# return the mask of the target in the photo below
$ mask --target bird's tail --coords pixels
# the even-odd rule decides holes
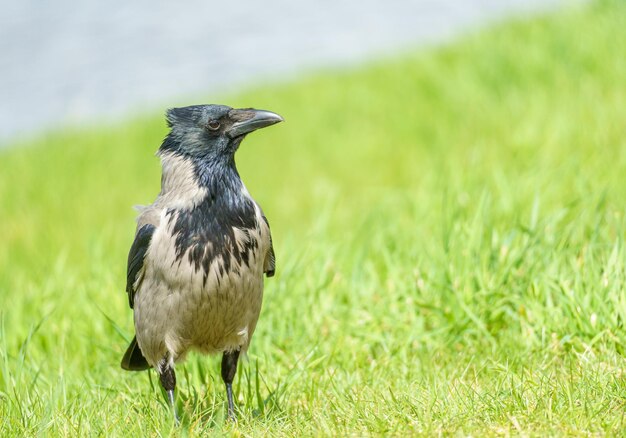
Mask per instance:
[[[146,359],[143,355],[137,343],[136,336],[135,336],[127,349],[121,362],[121,366],[124,370],[135,371],[142,371],[151,368]]]

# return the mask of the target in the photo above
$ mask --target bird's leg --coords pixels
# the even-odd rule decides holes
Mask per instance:
[[[232,383],[237,370],[237,366],[240,351],[224,352],[221,365],[221,374],[226,387],[228,403],[228,418],[234,421],[235,419],[234,406],[232,390]]]
[[[173,368],[167,359],[164,359],[161,363],[159,367],[160,381],[162,386],[166,392],[169,404],[172,410],[175,420],[178,425],[179,422],[179,418],[177,414],[175,401],[175,397],[176,377],[175,372]]]

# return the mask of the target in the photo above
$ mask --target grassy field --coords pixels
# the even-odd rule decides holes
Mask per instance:
[[[132,332],[132,317],[124,290],[127,252],[134,233],[134,205],[151,203],[159,189],[160,165],[153,155],[166,131],[161,111],[119,125],[57,131],[0,154],[0,436],[49,435],[164,436],[210,433],[242,435],[449,434],[620,434],[625,428],[626,260],[626,2],[606,1],[527,21],[508,23],[464,38],[448,46],[347,71],[320,73],[289,84],[273,85],[220,99],[231,106],[251,106],[278,111],[288,122],[249,137],[238,152],[239,173],[271,221],[277,255],[277,277],[267,280],[264,306],[250,354],[236,378],[239,424],[224,423],[225,393],[218,371],[219,359],[194,356],[178,370],[183,426],[174,428],[153,373],[126,373],[118,365]]]

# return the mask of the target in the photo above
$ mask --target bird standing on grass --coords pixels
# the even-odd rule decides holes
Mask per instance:
[[[234,155],[245,136],[253,131],[283,121],[280,116],[272,112],[252,109],[235,109],[219,105],[200,105],[167,110],[167,122],[171,130],[158,151],[162,164],[161,192],[151,205],[141,208],[135,238],[128,257],[127,286],[129,305],[133,309],[136,335],[125,353],[121,365],[126,370],[138,371],[155,367],[177,420],[174,394],[176,383],[174,364],[184,359],[191,349],[207,354],[222,353],[221,374],[226,386],[229,418],[234,418],[232,386],[240,353],[248,349],[260,313],[263,291],[263,273],[270,278],[275,272],[275,259],[268,221],[257,203],[252,199],[240,178],[235,164]]]

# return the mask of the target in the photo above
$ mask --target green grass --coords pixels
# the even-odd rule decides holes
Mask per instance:
[[[224,424],[225,394],[218,372],[218,359],[194,356],[178,370],[183,427],[174,429],[153,373],[126,373],[118,365],[132,331],[132,317],[124,291],[126,255],[134,233],[133,205],[151,203],[159,188],[159,162],[153,155],[166,131],[161,113],[114,126],[62,130],[1,153],[0,167],[0,436],[67,435],[145,436],[217,433],[241,435],[450,434],[620,434],[626,427],[625,345],[626,341],[626,2],[607,1],[482,31],[443,48],[412,54],[350,71],[321,73],[286,85],[272,85],[221,99],[223,103],[272,109],[282,114],[288,122],[249,136],[238,153],[239,172],[271,221],[277,253],[277,277],[267,280],[264,307],[247,362],[240,369],[236,383],[239,424]]]

